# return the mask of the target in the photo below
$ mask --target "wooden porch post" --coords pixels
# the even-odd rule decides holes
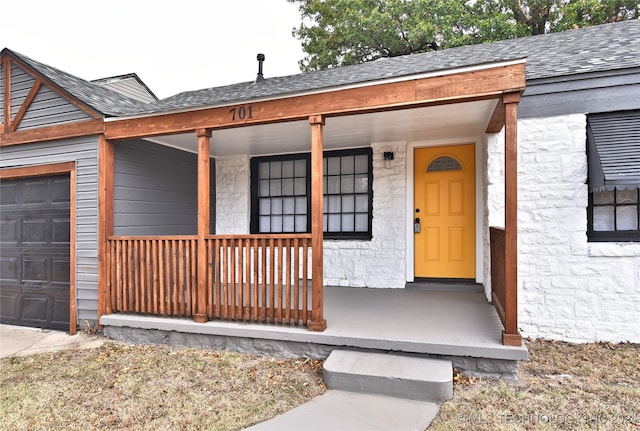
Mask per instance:
[[[505,109],[505,303],[503,304],[505,312],[505,329],[502,337],[504,345],[517,346],[522,345],[522,338],[518,330],[518,308],[517,293],[518,285],[517,262],[517,133],[517,109],[520,98],[520,93],[509,93],[502,96]]]
[[[328,325],[323,317],[323,128],[325,121],[323,115],[313,115],[308,118],[312,128],[311,145],[311,220],[312,246],[312,311],[311,320],[308,325],[310,331],[324,331]]]
[[[108,239],[114,234],[114,144],[102,135],[99,139],[98,150],[98,259],[98,325],[102,315],[112,313],[111,307],[110,296],[111,290],[110,265]]]
[[[199,129],[195,131],[198,138],[198,215],[197,219],[198,225],[198,237],[197,248],[198,252],[197,263],[197,301],[194,316],[194,321],[200,323],[204,323],[208,321],[207,308],[207,259],[206,236],[210,234],[210,139],[212,135],[210,129]]]

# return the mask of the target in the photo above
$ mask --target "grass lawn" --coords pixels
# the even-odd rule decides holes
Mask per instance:
[[[580,430],[640,430],[640,345],[626,344],[586,344],[580,345],[543,341],[532,341],[527,343],[530,354],[530,361],[520,363],[517,383],[455,376],[454,399],[443,404],[429,431],[458,430]]]
[[[129,345],[109,342],[98,348],[83,350],[68,350],[52,353],[2,359],[0,363],[0,430],[238,430],[286,411],[322,393],[325,389],[321,377],[321,362],[308,360],[286,360],[224,352],[193,349],[174,349],[164,346]]]

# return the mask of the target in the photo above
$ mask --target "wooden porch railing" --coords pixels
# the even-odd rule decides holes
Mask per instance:
[[[507,286],[506,277],[506,237],[504,229],[490,227],[491,275],[492,301],[501,320],[504,327],[503,340],[508,339],[512,336],[518,338],[520,337],[517,327],[517,286]]]
[[[107,285],[108,297],[106,313],[123,312],[163,316],[190,317],[196,313],[198,277],[206,277],[206,308],[208,318],[270,323],[299,324],[306,325],[311,318],[312,309],[309,293],[311,275],[309,257],[311,246],[311,234],[289,235],[211,235],[206,238],[206,274],[198,274],[197,236],[147,237],[110,237],[109,242],[109,267]]]

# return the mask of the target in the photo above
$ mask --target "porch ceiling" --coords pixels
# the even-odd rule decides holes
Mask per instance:
[[[484,133],[497,103],[497,99],[407,109],[327,118],[324,130],[324,149],[333,149],[366,146],[376,142],[405,141],[424,141],[462,139],[478,136]],[[265,124],[218,130],[214,130],[211,140],[211,156],[216,157],[239,155],[262,155],[310,151],[311,129],[307,121]],[[194,133],[152,137],[150,141],[196,153],[197,149],[197,139]]]

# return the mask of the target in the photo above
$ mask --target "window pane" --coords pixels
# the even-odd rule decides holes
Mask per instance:
[[[282,222],[283,224],[282,216],[272,216],[271,219],[271,232],[274,233],[281,233],[282,231]]]
[[[342,212],[354,212],[355,210],[355,197],[352,195],[345,195],[347,196],[342,196]]]
[[[283,232],[294,232],[295,226],[295,219],[293,215],[289,215],[291,216],[284,216],[283,219]]]
[[[307,228],[307,216],[305,215],[299,215],[295,216],[295,228],[296,232],[305,232]]]
[[[604,206],[600,207],[594,207],[593,212],[593,231],[614,231],[614,210],[613,206]]]
[[[284,198],[283,201],[283,206],[282,211],[283,209],[283,214],[294,214],[295,212],[295,199],[293,198]]]
[[[267,162],[262,162],[264,163],[259,163],[259,177],[262,179],[268,179],[269,177],[269,170],[270,164]]]
[[[327,188],[326,193],[331,194],[339,194],[340,192],[340,177],[338,176],[330,176],[328,177],[327,178]]]
[[[368,175],[357,175],[355,178],[355,192],[358,193],[367,193],[368,191]]]
[[[338,157],[330,157],[328,158],[327,159],[327,169],[326,171],[327,175],[339,175],[340,173],[340,158]]]
[[[296,198],[295,199],[295,213],[298,214],[302,214],[306,215],[307,213],[307,198],[305,197],[298,197]]]
[[[262,215],[269,215],[271,210],[270,201],[270,199],[264,199],[264,198],[259,200],[259,214]]]
[[[341,197],[339,196],[329,196],[328,199],[328,203],[326,212],[331,213],[339,213],[341,210]]]
[[[271,180],[269,184],[269,195],[272,196],[281,196],[282,192],[281,187],[281,182],[278,178],[278,180]]]
[[[369,169],[369,159],[367,155],[359,155],[355,156],[355,173],[358,174],[368,173]]]
[[[294,181],[294,195],[298,196],[302,195],[306,195],[306,178],[296,178]]]
[[[264,197],[269,196],[269,180],[260,180],[259,185],[259,196]]]
[[[287,178],[282,180],[282,195],[287,196],[292,196],[294,193],[294,180],[291,178]]]
[[[345,175],[346,174],[353,174],[354,172],[354,156],[342,156],[341,159],[341,174]]]
[[[343,214],[342,217],[342,231],[345,232],[353,232],[354,230],[354,215],[352,214]]]
[[[259,231],[264,233],[265,232],[270,232],[270,216],[260,216],[259,221]]]
[[[281,163],[283,163],[279,161],[275,161],[270,163],[271,172],[270,173],[270,178],[281,178]]]
[[[304,159],[297,159],[299,160],[295,160],[295,177],[300,177],[305,178],[306,176],[306,160]]]
[[[282,199],[280,198],[273,198],[271,201],[271,213],[274,214],[282,214]]]
[[[358,212],[368,212],[368,207],[369,197],[366,195],[356,195],[355,198],[355,211]]]
[[[327,226],[328,221],[328,217],[327,214],[323,214],[323,230],[324,232],[328,231]]]
[[[632,204],[638,202],[638,190],[637,189],[633,190],[617,190],[617,204]]]
[[[637,206],[620,206],[616,208],[617,213],[616,216],[617,226],[617,230],[638,230],[638,219]]]
[[[294,175],[294,163],[291,159],[287,161],[283,161],[282,164],[282,177],[285,178],[292,178]]]
[[[367,232],[368,230],[368,214],[356,214],[355,217],[355,231],[360,232]]]
[[[604,191],[602,192],[593,192],[593,201],[594,205],[602,205],[613,204],[614,202],[614,192],[612,191]]]
[[[338,214],[329,214],[328,217],[328,227],[327,231],[330,232],[339,232],[340,230],[340,217],[342,217]]]
[[[354,191],[354,180],[353,176],[343,176],[341,179],[341,193],[353,193]]]

